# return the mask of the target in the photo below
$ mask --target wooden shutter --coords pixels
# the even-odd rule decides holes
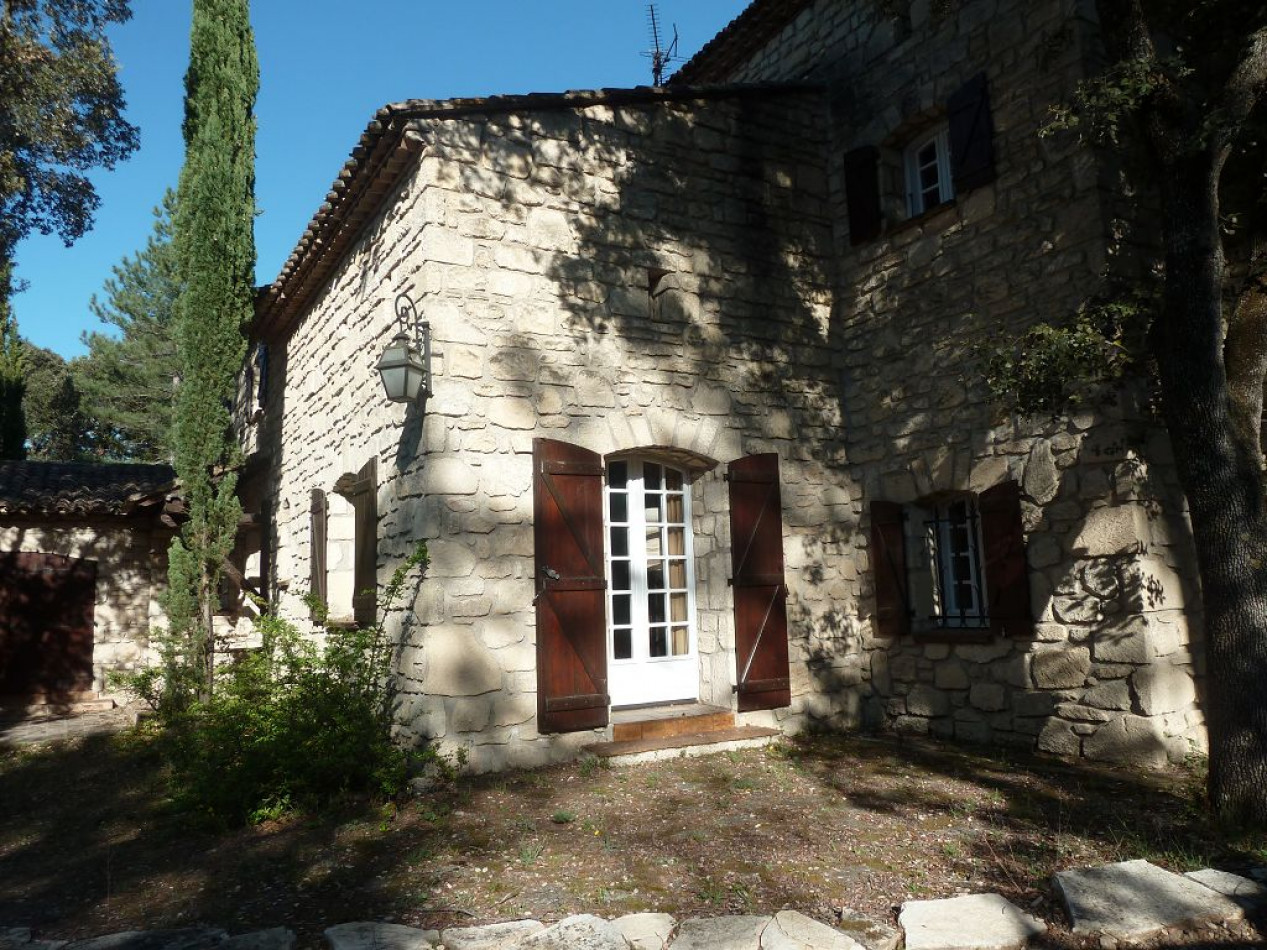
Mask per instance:
[[[877,147],[867,146],[848,151],[844,157],[844,180],[851,245],[857,245],[878,237],[881,231],[882,217],[878,174],[879,154]]]
[[[738,711],[787,707],[791,702],[788,645],[778,455],[771,453],[740,458],[728,464],[727,478],[730,491],[730,513],[736,642]]]
[[[543,733],[578,731],[607,725],[609,701],[607,688],[603,500],[603,470],[600,456],[579,446],[548,439],[534,439],[534,564],[537,640],[538,730]]]
[[[994,133],[985,72],[977,74],[951,96],[948,103],[950,155],[953,181],[956,194],[964,193],[992,181],[995,176],[993,142]]]
[[[350,495],[354,511],[353,614],[356,624],[361,627],[372,627],[376,619],[377,597],[377,533],[378,523],[377,500],[377,459],[372,457],[358,473]]]
[[[1013,636],[1032,637],[1034,633],[1020,504],[1020,488],[1016,481],[1006,481],[981,493],[977,499],[981,522],[986,585],[989,603],[988,612],[992,633]]]
[[[310,520],[310,575],[309,594],[322,608],[328,607],[327,586],[327,533],[328,503],[325,492],[320,489],[313,489],[311,493]]]
[[[910,632],[909,584],[906,566],[903,505],[889,501],[877,500],[870,503],[871,533],[871,546],[870,557],[876,600],[875,616],[877,637],[894,638]]]

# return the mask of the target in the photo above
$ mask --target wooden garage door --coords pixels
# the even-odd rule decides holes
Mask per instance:
[[[0,552],[0,696],[65,696],[91,689],[96,563],[52,554]]]

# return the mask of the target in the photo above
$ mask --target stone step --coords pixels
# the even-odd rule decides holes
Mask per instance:
[[[665,736],[596,743],[583,747],[583,751],[606,760],[612,764],[623,765],[687,756],[705,755],[738,749],[758,747],[770,744],[783,736],[779,729],[750,726],[732,726],[732,727]]]
[[[12,722],[17,721],[33,721],[66,717],[98,712],[104,712],[114,709],[116,705],[114,700],[102,698],[92,693],[87,694],[77,694],[61,699],[41,696],[20,698],[16,697],[0,698],[0,721]]]
[[[728,710],[696,703],[669,706],[613,711],[613,741],[627,741],[658,738],[720,730],[735,727],[734,713]]]

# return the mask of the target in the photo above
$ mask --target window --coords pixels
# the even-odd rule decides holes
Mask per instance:
[[[310,591],[318,606],[318,612],[323,612],[334,622],[368,627],[374,624],[376,617],[377,593],[377,476],[376,459],[371,459],[357,474],[344,474],[336,483],[331,494],[317,488],[311,492],[310,551]]]
[[[856,246],[875,239],[904,216],[915,217],[995,179],[994,131],[987,78],[982,72],[969,79],[945,101],[944,112],[939,108],[935,116],[943,116],[940,124],[911,139],[897,130],[886,140],[884,153],[874,144],[860,144],[843,154],[843,183],[850,244]],[[922,119],[935,119],[932,113]]]
[[[871,562],[874,575],[876,626],[880,637],[895,637],[909,633],[961,637],[976,631],[1019,636],[1032,635],[1033,627],[1018,483],[1008,480],[977,495],[962,492],[943,495],[906,505],[880,500],[871,502]]]
[[[908,213],[912,218],[951,200],[954,195],[951,171],[948,126],[943,126],[933,132],[922,136],[905,150],[904,159]]]
[[[965,496],[924,509],[924,553],[929,578],[931,609],[928,619],[943,627],[988,627],[987,603],[982,565],[980,522],[975,496]]]
[[[607,466],[608,632],[612,660],[611,681],[612,703],[616,705],[697,697],[698,673],[694,662],[674,663],[693,656],[693,565],[690,522],[690,499],[684,472],[653,461],[623,459],[610,461]]]

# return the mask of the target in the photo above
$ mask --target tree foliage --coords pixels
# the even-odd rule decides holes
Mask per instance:
[[[141,461],[170,461],[173,456],[172,435],[174,397],[179,374],[173,318],[180,288],[176,255],[171,239],[176,195],[169,189],[160,207],[154,209],[154,228],[144,248],[115,266],[104,286],[104,300],[94,296],[89,307],[99,320],[119,331],[85,333],[83,339],[89,353],[75,363],[75,374],[87,414],[91,417],[95,448],[104,457]]]
[[[252,315],[254,264],[254,102],[258,87],[258,67],[246,0],[194,0],[189,67],[187,71],[184,130],[186,156],[180,179],[173,231],[181,290],[177,305],[176,332],[181,370],[174,424],[175,465],[190,516],[170,553],[168,615],[174,634],[185,639],[188,657],[198,670],[204,696],[214,684],[213,618],[223,563],[233,546],[241,511],[235,492],[236,447],[229,424],[236,377],[245,356],[244,327]]]
[[[28,456],[33,459],[51,461],[76,461],[93,456],[90,437],[91,425],[83,410],[81,396],[75,377],[73,363],[69,364],[56,352],[33,345],[28,340],[25,344],[26,356],[24,412],[27,426]]]
[[[138,147],[138,131],[123,118],[124,99],[106,30],[108,24],[125,22],[130,16],[129,0],[0,0],[0,260],[11,261],[15,244],[33,230],[58,234],[69,245],[89,228],[99,200],[84,171],[96,167],[111,168]]]
[[[1139,341],[1132,368],[1148,367],[1158,390],[1179,478],[1188,502],[1203,595],[1207,686],[1203,696],[1210,741],[1209,792],[1213,808],[1226,819],[1267,824],[1267,497],[1261,429],[1267,362],[1267,139],[1267,6],[1256,0],[1096,0],[1106,57],[1102,72],[1080,83],[1074,101],[1057,113],[1047,133],[1071,128],[1102,148],[1132,185],[1135,222],[1160,219],[1159,239],[1145,226],[1126,236],[1120,261],[1133,272],[1115,275],[1135,282],[1137,292],[1154,299],[1114,330],[1081,322],[1041,328],[1010,349],[1021,366],[1021,349],[1038,339],[1019,378],[996,375],[997,389],[1025,411],[1052,411],[1066,403],[1040,380],[1059,364],[1066,395],[1099,376],[1093,353],[1123,339]],[[1158,285],[1150,287],[1149,273],[1160,274]]]
[[[23,402],[25,391],[25,356],[24,345],[19,335],[16,323],[9,306],[9,276],[11,265],[0,258],[0,459],[21,459],[25,457],[26,427]]]

